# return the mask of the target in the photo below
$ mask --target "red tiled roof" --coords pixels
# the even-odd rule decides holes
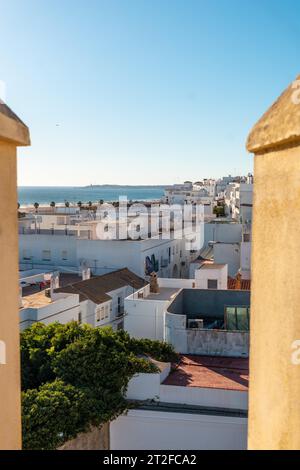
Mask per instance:
[[[241,289],[239,290],[251,290],[251,280],[243,279],[241,281]],[[228,278],[228,289],[231,290],[235,290],[236,288],[237,279],[229,277]]]
[[[240,358],[204,356],[197,356],[183,355],[178,366],[169,375],[163,383],[164,385],[168,385],[192,387],[209,388],[242,391],[248,391],[249,369],[249,361],[245,358]]]

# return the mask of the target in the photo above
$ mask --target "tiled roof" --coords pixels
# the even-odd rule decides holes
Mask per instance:
[[[218,357],[212,356],[198,356],[182,355],[179,363],[162,384],[167,385],[221,389],[229,390],[248,391],[249,369],[249,360],[245,358]]]
[[[123,268],[101,276],[96,276],[84,281],[76,282],[57,289],[54,292],[78,293],[81,301],[89,299],[90,300],[97,304],[105,302],[111,299],[107,292],[126,286],[130,286],[137,290],[141,288],[147,284],[145,280],[141,278],[126,268]]]
[[[251,290],[251,280],[243,279],[239,282],[241,282],[241,286],[240,289],[237,289],[237,279],[229,277],[228,278],[228,286],[227,286],[229,290]]]

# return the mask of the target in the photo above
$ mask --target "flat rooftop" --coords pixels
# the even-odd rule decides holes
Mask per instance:
[[[160,287],[158,293],[151,293],[145,297],[145,300],[154,300],[169,301],[173,299],[177,294],[180,290],[180,288],[172,288]]]
[[[52,302],[50,298],[45,295],[45,290],[38,292],[27,296],[22,298],[23,306],[20,308],[39,308],[49,304]]]
[[[82,277],[76,273],[60,273],[59,281],[60,285],[60,287],[64,287],[66,286],[82,280]],[[33,282],[32,284],[22,288],[22,294],[23,298],[27,297],[40,292],[40,282]],[[49,285],[44,285],[41,289],[44,290],[50,287],[50,283],[47,284]],[[52,271],[47,271],[48,274]]]
[[[206,356],[202,356],[182,355],[179,363],[164,381],[163,385],[194,387],[220,389],[227,390],[244,391],[248,391],[249,373],[249,360],[245,358],[237,358]]]
[[[209,263],[205,263],[198,269],[211,269],[211,270],[215,269],[217,270],[225,267],[226,266],[225,264]]]

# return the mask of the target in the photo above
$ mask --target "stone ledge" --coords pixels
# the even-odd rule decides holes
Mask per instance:
[[[282,147],[300,144],[300,75],[292,84],[291,83],[288,87],[256,124],[251,131],[248,137],[246,146],[248,151],[257,154],[276,149]]]
[[[30,145],[30,139],[29,130],[27,126],[18,118],[8,106],[1,102],[0,103],[0,140],[13,143],[17,146],[26,146]]]

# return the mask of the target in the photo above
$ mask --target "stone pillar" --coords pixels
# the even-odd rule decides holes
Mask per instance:
[[[300,104],[299,81],[292,83],[254,127],[248,138],[247,150],[255,154],[254,173],[254,199],[252,245],[252,272],[251,312],[249,420],[248,445],[249,449],[300,449],[300,282]]]
[[[28,129],[8,107],[0,102],[0,160],[1,164],[0,175],[0,275],[1,297],[0,320],[0,341],[1,345],[0,352],[0,450],[7,449],[21,449],[20,379],[19,352],[19,300],[18,255],[17,206],[16,152],[17,145],[30,145]]]

